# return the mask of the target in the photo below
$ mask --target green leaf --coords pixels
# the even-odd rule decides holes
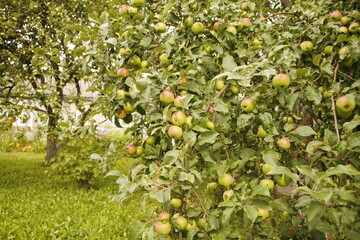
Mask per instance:
[[[311,201],[308,207],[307,211],[308,221],[310,221],[315,218],[318,217],[320,218],[325,212],[326,210],[326,206],[323,204],[317,201]]]
[[[306,151],[307,152],[311,154],[314,154],[314,149],[318,148],[319,147],[323,144],[322,142],[318,141],[314,140],[316,141],[312,141],[307,144]]]
[[[196,140],[196,134],[192,131],[187,131],[182,135],[184,135],[184,139],[186,144],[190,147],[191,147],[195,144]]]
[[[233,207],[231,208],[227,208],[223,211],[222,220],[222,225],[224,226],[228,224],[231,218],[231,216],[233,213],[235,208]]]
[[[316,133],[310,126],[301,126],[299,127],[295,130],[290,133],[295,134],[305,137],[313,135],[317,134]]]
[[[251,125],[251,121],[250,120],[255,116],[252,114],[241,114],[238,118],[237,122],[237,126],[241,129],[247,126]]]
[[[273,122],[273,118],[271,114],[272,113],[264,112],[266,113],[261,113],[259,114],[259,118],[262,122],[262,125],[266,128],[268,128]]]
[[[248,205],[244,207],[244,209],[246,216],[250,219],[252,223],[254,223],[257,217],[257,208],[255,206],[251,205]]]
[[[287,107],[290,111],[294,111],[295,106],[297,105],[299,100],[299,96],[301,92],[299,91],[297,92],[295,92],[289,95],[286,105]]]
[[[300,166],[296,166],[296,167],[300,173],[311,178],[312,180],[317,181],[318,179],[318,174],[317,170],[314,169],[307,165],[298,165]]]
[[[252,191],[250,196],[253,197],[257,195],[270,196],[270,194],[269,190],[266,186],[259,184],[261,185],[256,185]]]
[[[262,152],[262,157],[265,162],[266,163],[272,166],[276,166],[279,165],[279,161],[280,157],[278,153],[272,150],[268,149]]]
[[[192,240],[196,234],[197,233],[199,232],[199,228],[196,227],[196,228],[189,229],[191,230],[187,232],[187,238],[185,239],[189,240]]]
[[[146,222],[144,221],[139,220],[132,224],[132,225],[129,231],[128,238],[131,239],[138,239],[138,238],[143,232],[146,226]]]
[[[228,113],[229,111],[228,107],[222,100],[218,99],[215,101],[214,108],[217,111],[215,112],[219,112]]]
[[[339,166],[329,168],[325,173],[325,174],[320,177],[320,180],[322,180],[330,176],[335,175],[346,174],[351,176],[355,175],[359,175],[360,173],[360,171],[359,171],[352,166],[350,165],[337,165]]]
[[[344,132],[348,132],[352,130],[358,126],[360,125],[360,119],[353,119],[352,121],[344,123],[343,126],[343,128]]]
[[[336,232],[336,231],[333,225],[332,225],[327,222],[321,220],[317,220],[315,226],[316,229],[324,233],[328,233],[335,234]]]
[[[132,168],[131,174],[131,178],[134,179],[138,173],[142,170],[147,168],[148,167],[142,164],[139,164],[141,165],[137,165],[133,170]]]
[[[333,75],[333,70],[332,66],[330,62],[327,62],[322,65],[320,67],[321,70],[326,72],[327,73],[331,75]]]
[[[358,132],[351,134],[348,138],[347,143],[349,151],[350,150],[354,150],[352,151],[356,150],[356,152],[360,152],[360,132]]]
[[[322,95],[319,89],[316,88],[312,86],[307,86],[305,90],[306,92],[306,96],[309,101],[313,101],[315,105],[319,105],[321,101],[322,97]]]
[[[218,133],[214,131],[206,131],[201,133],[200,134],[198,140],[198,144],[200,145],[207,144],[205,143],[211,144],[215,143],[216,139],[218,135]]]
[[[291,171],[290,169],[282,166],[277,166],[273,168],[268,173],[268,175],[278,175],[283,174],[291,178],[295,181],[296,181],[300,180],[299,176]]]
[[[117,43],[117,39],[115,38],[110,38],[108,39],[104,42],[111,44],[115,46]]]
[[[143,38],[140,43],[140,46],[144,47],[148,47],[150,44],[152,40],[153,39],[149,36],[148,36],[144,38]]]
[[[233,71],[234,68],[238,66],[237,65],[234,60],[234,59],[231,55],[227,55],[223,58],[222,63],[222,65],[225,70],[228,71]]]
[[[172,151],[168,151],[165,155],[163,160],[163,162],[164,160],[163,165],[171,165],[178,159],[180,152],[179,150],[170,150]]]
[[[322,54],[317,54],[319,55],[315,55],[312,60],[313,64],[317,66],[319,66]]]

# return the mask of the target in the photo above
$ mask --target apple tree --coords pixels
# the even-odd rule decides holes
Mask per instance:
[[[94,31],[98,31],[98,37],[92,39],[92,48],[100,70],[101,86],[93,86],[104,95],[102,112],[120,127],[126,127],[133,137],[124,150],[128,155],[140,159],[132,168],[129,176],[113,171],[108,174],[118,176],[120,193],[113,197],[121,202],[138,190],[144,190],[144,204],[149,197],[159,202],[159,208],[146,219],[141,219],[133,225],[128,234],[131,239],[359,239],[359,155],[360,147],[359,116],[360,56],[359,23],[360,15],[356,1],[307,0],[303,1],[216,1],[170,1],[132,0],[121,2],[92,20]]]

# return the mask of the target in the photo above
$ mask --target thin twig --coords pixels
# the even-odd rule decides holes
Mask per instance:
[[[192,186],[191,188],[192,190],[196,196],[204,212],[206,216],[209,216],[209,214],[204,206],[202,201],[196,191],[194,187]]]
[[[331,99],[332,105],[332,109],[334,117],[335,127],[336,132],[338,141],[341,141],[338,125],[338,122],[336,112],[336,108],[334,99],[334,95],[332,92]],[[337,74],[339,68],[339,64],[337,61],[335,69],[334,74],[333,82],[336,82]]]
[[[214,97],[213,100],[210,101],[206,109],[206,113],[208,110],[212,105],[215,99],[216,99],[222,96],[227,89],[228,89],[229,85],[230,84],[226,84]]]
[[[338,72],[348,78],[355,81],[356,79],[343,72],[339,70]]]

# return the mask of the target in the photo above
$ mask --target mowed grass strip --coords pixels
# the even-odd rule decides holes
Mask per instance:
[[[127,239],[127,231],[131,224],[139,219],[148,220],[152,212],[152,207],[147,208],[146,212],[142,211],[139,194],[128,200],[119,207],[116,202],[109,200],[107,196],[117,194],[116,178],[112,177],[101,179],[94,184],[94,188],[88,191],[79,189],[74,181],[65,177],[46,173],[46,169],[41,164],[44,154],[26,153],[0,153],[0,239]],[[126,173],[134,160],[126,158],[119,164],[118,170]]]

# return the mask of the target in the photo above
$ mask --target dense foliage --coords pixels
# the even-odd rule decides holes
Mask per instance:
[[[121,201],[130,197],[136,189],[146,189],[146,195],[162,203],[162,207],[151,222],[138,221],[130,238],[157,239],[260,239],[264,238],[283,239],[359,239],[359,232],[359,162],[359,69],[359,16],[356,1],[283,1],[281,5],[276,1],[139,1],[132,0],[103,13],[101,17],[92,19],[93,31],[99,31],[99,38],[93,38],[91,52],[100,66],[101,83],[94,87],[104,95],[102,112],[121,127],[129,123],[133,138],[125,149],[131,155],[142,159],[133,167],[130,178],[115,171],[109,174],[119,176],[120,193],[116,198]]]

